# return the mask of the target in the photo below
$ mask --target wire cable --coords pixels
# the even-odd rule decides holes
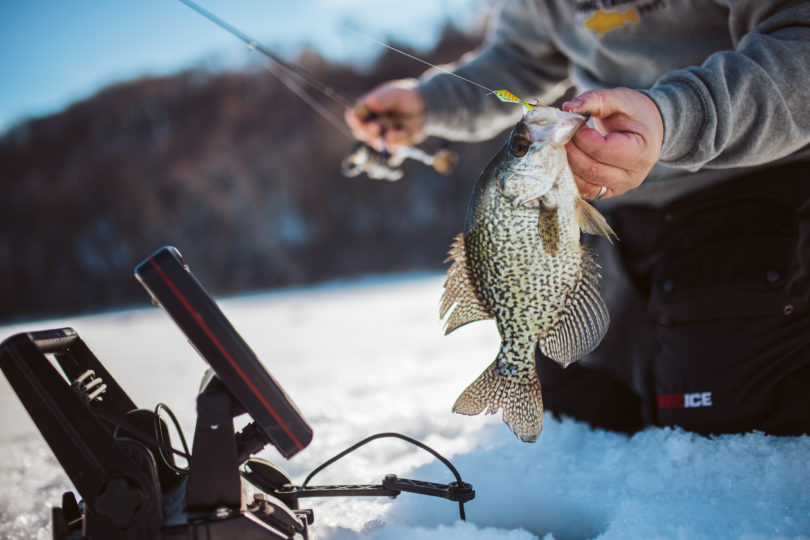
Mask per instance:
[[[106,412],[98,410],[93,411],[97,417],[113,425],[113,434],[117,439],[119,430],[123,429],[139,438],[142,442],[156,445],[165,464],[176,473],[186,475],[190,474],[190,467],[182,468],[174,464],[169,455],[174,454],[184,458],[191,464],[191,456],[182,429],[170,408],[165,403],[158,403],[154,410],[154,419],[155,431],[153,435],[119,420]],[[324,462],[313,470],[305,479],[300,487],[304,489],[314,476],[339,460],[367,444],[382,438],[397,438],[418,447],[432,455],[446,466],[454,476],[459,487],[464,484],[459,472],[449,460],[427,445],[417,440],[402,434],[394,432],[383,432],[368,437],[358,442]],[[165,442],[161,427],[161,411],[165,411],[168,415],[178,434],[184,451],[177,450]],[[466,516],[463,501],[459,501],[459,515],[461,520],[466,520]]]
[[[155,437],[160,455],[166,465],[175,472],[179,474],[188,474],[190,471],[190,455],[186,439],[177,419],[171,409],[165,404],[161,402],[157,404],[154,410],[154,423]],[[161,411],[165,411],[168,415],[180,439],[183,449],[184,454],[189,457],[187,459],[188,464],[185,468],[176,466],[174,461],[164,447],[172,448],[170,439],[167,445],[163,438],[162,421],[160,414]]]
[[[190,462],[192,456],[184,445],[184,451],[177,450],[155,439],[155,436],[141,429],[121,421],[114,416],[99,410],[94,410],[93,414],[100,419],[105,421],[113,426],[113,436],[118,439],[118,433],[120,429],[124,429],[131,434],[136,436],[143,442],[153,444],[157,446],[162,450],[168,453],[172,453],[184,458]],[[182,474],[187,474],[187,470]]]
[[[363,446],[375,440],[383,438],[398,438],[416,446],[426,451],[431,454],[445,465],[450,470],[459,486],[464,484],[459,473],[449,460],[427,445],[410,437],[394,432],[383,432],[368,437],[351,446],[323,463],[314,469],[305,479],[301,485],[302,488],[307,486],[310,480],[317,474],[334,463]],[[461,520],[465,522],[466,518],[463,501],[459,501],[459,512]]]

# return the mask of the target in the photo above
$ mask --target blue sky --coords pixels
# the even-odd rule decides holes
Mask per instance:
[[[177,0],[0,0],[0,131],[23,119],[55,112],[73,102],[90,96],[104,86],[143,75],[168,74],[199,63],[218,68],[239,68],[251,55],[243,44]],[[282,55],[290,54],[304,45],[311,45],[333,59],[360,62],[380,53],[379,46],[346,30],[350,28],[375,39],[383,40],[390,36],[418,47],[429,47],[435,38],[437,28],[450,17],[461,26],[473,23],[485,0],[198,0],[199,4]]]

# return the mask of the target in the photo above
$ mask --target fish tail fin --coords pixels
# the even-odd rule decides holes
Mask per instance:
[[[623,18],[627,21],[633,23],[639,23],[639,14],[637,8],[634,6],[629,8],[622,13]]]
[[[521,441],[528,442],[536,441],[542,429],[543,415],[543,407],[540,383],[536,373],[533,369],[530,381],[520,381],[516,378],[496,374],[497,359],[472,383],[463,391],[454,404],[453,412],[473,416],[481,413],[494,414],[503,408],[503,420]]]

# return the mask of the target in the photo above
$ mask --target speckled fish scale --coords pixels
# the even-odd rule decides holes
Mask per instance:
[[[542,398],[534,358],[535,348],[565,366],[591,351],[601,340],[608,326],[609,316],[599,292],[598,266],[592,254],[580,245],[580,230],[610,237],[612,232],[602,216],[579,196],[565,154],[564,145],[584,123],[585,117],[546,107],[526,111],[513,131],[508,142],[489,164],[476,185],[468,210],[465,231],[454,239],[447,259],[452,261],[440,306],[440,316],[446,319],[447,333],[469,322],[494,317],[501,339],[501,346],[495,361],[458,398],[452,410],[464,414],[494,413],[502,409],[504,420],[522,441],[535,441],[542,428]]]

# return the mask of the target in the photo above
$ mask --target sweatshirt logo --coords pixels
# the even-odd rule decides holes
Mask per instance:
[[[667,8],[668,0],[576,0],[575,9],[578,16],[584,27],[594,32],[601,38],[609,32],[631,25],[639,24],[643,18],[647,15]]]
[[[658,409],[664,409],[687,408],[710,407],[713,405],[712,398],[712,392],[701,392],[697,393],[689,393],[669,395],[658,395]]]
[[[601,37],[608,32],[615,29],[620,28],[628,24],[637,24],[639,21],[639,15],[636,7],[630,7],[623,11],[612,10],[610,11],[598,10],[589,18],[584,23],[585,27],[596,32]]]

